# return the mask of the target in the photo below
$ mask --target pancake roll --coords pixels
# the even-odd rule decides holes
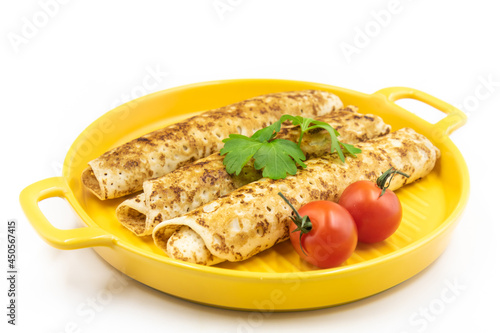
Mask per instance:
[[[198,264],[211,265],[227,260],[232,262],[244,260],[288,239],[288,226],[292,210],[277,193],[282,192],[297,209],[309,202],[317,200],[328,200],[336,202],[345,188],[352,183],[359,180],[375,181],[385,171],[392,167],[409,175],[409,179],[400,175],[395,175],[390,185],[390,190],[395,190],[409,183],[416,181],[430,173],[440,155],[440,151],[424,136],[409,128],[403,128],[381,137],[356,144],[363,151],[355,157],[346,156],[346,162],[342,163],[336,154],[328,154],[305,161],[307,168],[299,169],[296,175],[277,180],[263,178],[243,186],[225,195],[183,215],[160,223],[153,229],[153,238],[156,245],[165,251],[169,257]]]
[[[117,207],[117,217],[121,224],[139,236],[150,235],[154,227],[162,221],[174,218],[193,210],[262,177],[261,172],[254,169],[251,163],[244,167],[241,173],[237,176],[228,174],[223,163],[224,157],[217,153],[180,168],[162,177],[147,181],[143,183],[144,193],[140,197],[127,200]],[[352,144],[390,133],[390,126],[384,123],[380,117],[358,113],[356,107],[350,106],[315,119],[328,123],[339,132],[341,141]],[[318,128],[305,133],[302,143],[301,148],[308,159],[330,153],[331,145],[331,138],[326,130]],[[297,142],[300,134],[300,129],[296,126],[284,125],[276,137]]]
[[[342,103],[336,95],[328,92],[313,90],[274,93],[252,98],[233,104],[216,109],[207,111],[195,116],[144,135],[120,146],[114,148],[88,163],[89,167],[82,172],[82,182],[85,188],[102,200],[120,197],[142,190],[143,182],[147,180],[162,176],[178,168],[219,151],[223,146],[222,140],[232,133],[238,133],[249,136],[258,130],[275,122],[284,114],[299,115],[307,117],[315,117],[327,114],[342,107]]]

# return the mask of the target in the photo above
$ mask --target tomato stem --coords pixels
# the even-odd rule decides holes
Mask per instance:
[[[378,196],[380,197],[385,194],[386,190],[388,189],[393,178],[395,174],[399,174],[403,176],[408,178],[410,176],[392,167],[386,171],[377,179],[376,183],[379,188],[382,189],[381,194]]]
[[[289,216],[297,227],[293,232],[301,231],[300,232],[299,241],[300,247],[303,253],[307,256],[307,254],[304,250],[302,246],[302,236],[312,230],[312,223],[308,216],[306,215],[302,217],[295,208],[284,195],[280,192],[277,194],[280,195],[283,199],[292,209],[295,216]]]

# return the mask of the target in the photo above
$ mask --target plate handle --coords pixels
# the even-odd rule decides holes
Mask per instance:
[[[462,111],[452,105],[424,92],[412,88],[404,87],[389,87],[377,91],[376,94],[383,94],[389,101],[394,102],[401,99],[408,98],[417,100],[427,104],[445,113],[446,117],[433,124],[433,133],[437,136],[436,139],[448,136],[466,123],[467,117]]]
[[[21,206],[27,218],[34,228],[45,241],[55,248],[64,249],[75,249],[98,246],[112,246],[115,242],[114,237],[100,228],[91,226],[66,230],[56,228],[49,222],[40,209],[38,203],[45,199],[53,197],[59,197],[67,199],[69,190],[63,177],[52,177],[37,182],[26,187],[20,194],[20,200]]]

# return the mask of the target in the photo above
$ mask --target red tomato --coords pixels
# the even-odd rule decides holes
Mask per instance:
[[[337,266],[341,264],[349,258],[355,250],[357,243],[357,233],[356,226],[352,217],[347,210],[335,203],[330,201],[314,201],[305,205],[297,211],[300,215],[299,220],[303,217],[307,216],[311,224],[308,224],[309,230],[301,234],[300,230],[293,232],[297,229],[297,225],[292,221],[289,226],[290,232],[290,239],[294,248],[301,257],[308,262],[320,268],[329,268]]]
[[[387,188],[381,197],[382,189],[372,182],[363,180],[353,183],[346,188],[339,199],[339,204],[348,210],[354,219],[357,226],[358,234],[358,239],[360,242],[373,243],[385,240],[395,232],[399,226],[402,219],[402,208],[399,200],[395,193]]]

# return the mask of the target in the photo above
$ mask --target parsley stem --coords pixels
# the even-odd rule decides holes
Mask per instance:
[[[303,136],[305,132],[301,130],[301,131],[298,142],[297,144],[299,148],[300,148],[303,137]]]

